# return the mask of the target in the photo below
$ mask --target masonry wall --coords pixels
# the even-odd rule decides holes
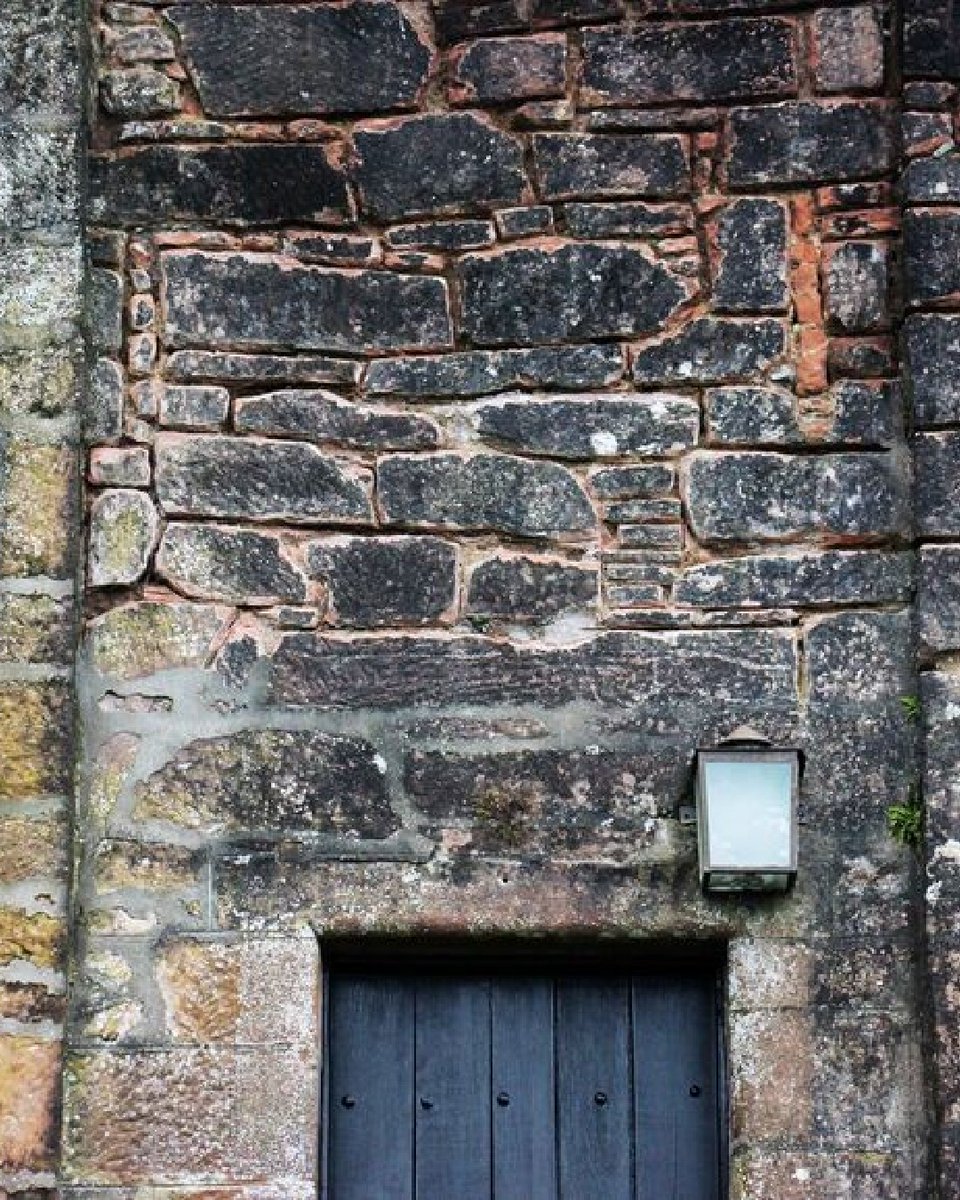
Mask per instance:
[[[956,1197],[954,738],[951,411],[954,301],[951,5],[868,5],[512,0],[487,4],[102,2],[86,12],[91,48],[86,196],[89,339],[85,629],[78,676],[82,732],[62,1180],[88,1200],[147,1187],[188,1195],[314,1195],[316,1183],[320,960],[330,936],[617,938],[727,946],[732,1197]],[[5,1015],[15,1072],[50,1085],[0,1091],[3,1129],[40,1129],[31,1158],[4,1160],[9,1191],[53,1179],[63,891],[48,887],[66,852],[55,831],[74,760],[65,715],[1,816],[49,829],[50,858],[4,887],[13,926],[48,929],[44,962],[16,931],[0,997],[37,997],[37,1013]],[[698,888],[689,790],[693,753],[745,721],[806,752],[799,886],[786,899],[706,900]],[[70,388],[21,411],[31,375],[17,360],[0,485],[7,513],[0,546],[43,545],[2,590],[69,614]],[[29,223],[29,190],[7,206],[33,256],[13,281],[14,298],[57,286],[10,348],[39,354],[44,398],[75,343],[75,180],[66,175],[63,214]],[[68,715],[69,634],[48,649],[50,617],[35,617],[45,636],[8,675],[15,764],[47,726],[18,716],[36,694]],[[12,7],[4,50],[23,73],[29,36],[69,35],[69,10]],[[888,809],[916,804],[925,765],[930,881],[888,828]],[[19,443],[56,462],[16,490]],[[901,257],[901,149],[910,211]],[[31,95],[12,115],[40,130]],[[915,526],[923,538],[915,613]]]

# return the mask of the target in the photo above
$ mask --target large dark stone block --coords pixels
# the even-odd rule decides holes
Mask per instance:
[[[179,32],[186,60],[206,113],[213,117],[272,116],[366,112],[413,107],[430,69],[430,52],[399,5],[383,0],[356,0],[342,5],[233,5],[217,3],[183,5],[165,12]]]
[[[192,829],[275,833],[286,830],[333,834],[353,838],[383,838],[394,832],[400,823],[391,809],[384,773],[373,745],[364,740],[309,731],[247,730],[221,737],[190,742],[135,789],[135,815],[141,819],[163,820]]]
[[[916,525],[921,535],[954,537],[960,535],[960,433],[952,431],[940,433],[921,433],[914,438],[914,454]]]
[[[161,435],[156,444],[156,483],[158,500],[167,514],[259,520],[286,520],[292,522],[366,522],[371,516],[369,472],[356,469],[349,471],[335,459],[319,451],[314,445],[298,442],[271,442],[215,436]]]
[[[452,54],[452,78],[447,90],[454,103],[481,104],[515,103],[528,98],[563,96],[566,84],[567,39],[561,34],[544,34],[532,37],[483,39],[472,42]]]
[[[794,56],[795,31],[792,23],[781,19],[733,19],[707,23],[669,24],[652,23],[629,32],[621,29],[587,30],[583,36],[583,98],[587,104],[642,104],[719,101],[796,95],[797,86]]]
[[[438,444],[439,433],[435,423],[415,414],[389,412],[344,401],[332,393],[317,390],[291,389],[238,398],[235,405],[235,426],[238,432],[277,437],[289,437],[362,449],[405,450],[432,448]]]
[[[960,12],[954,0],[905,0],[903,15],[904,29],[903,62],[905,73],[909,76],[930,77],[955,80],[960,80]]]
[[[695,444],[699,433],[699,407],[696,401],[682,396],[655,394],[547,396],[508,396],[476,407],[471,418],[481,436],[503,442],[514,449],[571,459],[612,458],[629,455],[657,456],[677,453]]]
[[[895,612],[855,612],[825,616],[809,629],[806,638],[810,704],[822,716],[829,708],[845,709],[898,706],[902,697],[912,694],[915,685],[909,613],[904,610]]]
[[[921,547],[918,558],[918,582],[916,604],[919,636],[925,645],[936,651],[960,649],[960,545],[929,545]]]
[[[686,141],[676,134],[643,134],[625,135],[557,133],[535,135],[533,140],[535,168],[542,198],[546,200],[569,199],[625,195],[653,198],[673,198],[687,194],[691,186]]]
[[[901,184],[905,200],[911,204],[960,204],[960,154],[951,152],[933,157],[920,157],[909,160],[905,168]]]
[[[633,247],[577,243],[546,249],[522,247],[466,257],[458,267],[462,292],[462,326],[467,336],[478,345],[557,343],[563,341],[646,333],[660,327],[692,294],[693,284],[646,252]]]
[[[716,222],[716,239],[717,261],[713,293],[714,308],[718,311],[737,313],[785,312],[789,301],[787,248],[788,221],[786,207],[777,201],[750,198],[734,201],[725,207]]]
[[[308,633],[285,636],[273,659],[273,698],[281,704],[317,706],[326,709],[435,707],[447,704],[526,705],[533,701],[547,709],[584,700],[615,708],[643,708],[645,712],[686,713],[691,705],[700,714],[719,705],[726,721],[737,712],[792,709],[795,702],[796,650],[792,633],[770,629],[673,633],[609,632],[583,643],[566,646],[517,645],[475,637],[383,637],[346,641]]]
[[[692,455],[686,465],[685,491],[690,524],[697,537],[707,542],[780,540],[813,535],[853,538],[890,536],[905,531],[908,482],[897,459],[887,453],[826,454],[814,456],[748,452],[702,452]]]
[[[345,271],[282,263],[272,258],[237,254],[210,254],[190,251],[165,254],[162,260],[167,343],[176,346],[275,349],[279,348],[333,350],[361,353],[376,349],[440,348],[452,342],[446,282],[435,278],[418,278],[382,271]]]
[[[227,527],[174,522],[167,526],[157,556],[156,573],[183,594],[195,598],[251,605],[303,601],[306,592],[304,579],[281,552],[280,540],[276,534]]]
[[[951,315],[913,314],[904,321],[904,338],[908,384],[912,396],[914,419],[918,426],[948,425],[960,421],[960,317]]]
[[[728,171],[731,187],[747,188],[755,185],[842,181],[877,176],[889,171],[892,161],[889,111],[882,106],[868,102],[806,102],[733,109],[730,119],[731,147]]]
[[[960,299],[960,213],[953,211],[929,211],[909,209],[904,214],[903,235],[904,283],[907,300],[916,303],[947,301],[955,303]]]
[[[750,381],[769,369],[787,351],[787,333],[782,322],[770,318],[753,321],[705,317],[693,320],[679,330],[652,343],[635,347],[633,354],[633,378],[641,384],[671,383],[675,384],[714,383]]]
[[[598,573],[594,567],[576,565],[561,561],[518,555],[489,557],[476,565],[469,576],[467,606],[467,614],[488,618],[547,621],[566,611],[595,606],[598,598]]]
[[[90,217],[110,224],[162,227],[174,221],[267,223],[302,221],[346,222],[353,216],[343,170],[331,165],[322,146],[252,144],[248,145],[191,147],[151,146],[116,155],[91,155],[89,161]]]
[[[433,213],[484,211],[495,205],[517,203],[523,198],[524,186],[522,143],[494,126],[488,119],[463,113],[459,114],[429,114],[392,121],[381,126],[356,130],[354,137],[358,159],[354,174],[360,189],[362,208],[377,219],[388,220]]]
[[[456,547],[437,537],[397,537],[335,538],[312,544],[307,555],[310,576],[325,583],[329,589],[330,619],[337,625],[364,628],[392,625],[417,625],[433,623],[450,616],[457,594],[458,555]]]
[[[480,395],[517,387],[578,389],[603,386],[617,382],[625,371],[624,355],[621,348],[612,344],[489,351],[471,351],[445,355],[376,360],[367,367],[366,389],[370,394],[421,397],[454,398]]]
[[[525,537],[546,537],[566,533],[582,533],[595,529],[597,517],[579,481],[571,472],[556,464],[493,454],[466,456],[447,454],[424,457],[394,456],[379,461],[377,475],[377,498],[384,520],[392,524],[482,531],[493,530]]]

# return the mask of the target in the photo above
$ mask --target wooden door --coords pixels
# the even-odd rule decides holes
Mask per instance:
[[[490,973],[463,970],[386,972],[350,968],[330,974],[327,1024],[325,1200],[719,1200],[721,1169],[716,973],[712,970]]]

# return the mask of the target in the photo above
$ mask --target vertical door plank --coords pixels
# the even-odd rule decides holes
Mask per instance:
[[[411,984],[384,977],[336,976],[330,982],[328,1197],[334,1200],[413,1200],[414,991]]]
[[[557,1039],[560,1169],[560,1200],[633,1200],[632,1142],[634,1129],[631,1080],[628,982],[595,978],[560,980],[557,990]]]
[[[718,1082],[714,980],[709,976],[637,976],[633,986],[633,1017],[638,1200],[719,1200]]]
[[[547,978],[522,978],[501,980],[492,985],[491,1003],[492,1007],[493,1067],[492,1073],[495,1200],[556,1200],[556,1138],[554,1081],[553,982]]]
[[[416,1031],[416,1200],[490,1200],[491,1195],[490,984],[484,979],[419,981],[417,985]]]

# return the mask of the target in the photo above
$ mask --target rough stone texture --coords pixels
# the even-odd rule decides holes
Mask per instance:
[[[634,380],[644,384],[667,383],[715,383],[752,379],[766,371],[786,351],[786,330],[781,322],[769,319],[750,322],[701,317],[683,327],[678,333],[635,348],[632,363]]]
[[[567,611],[592,607],[597,603],[597,570],[556,560],[516,555],[491,557],[479,562],[470,573],[468,583],[467,610],[469,614],[484,618],[541,621],[549,620]]]
[[[835,9],[821,9],[815,13],[813,29],[815,61],[814,73],[817,91],[825,93],[849,93],[855,91],[872,91],[881,88],[884,76],[884,36],[880,13],[872,5],[865,4]]]
[[[547,34],[534,38],[478,39],[452,54],[452,79],[447,94],[455,104],[481,104],[514,103],[520,99],[558,96],[564,94],[566,79],[566,38],[559,34]]]
[[[288,437],[349,447],[388,450],[431,449],[439,443],[439,433],[435,424],[422,416],[389,412],[345,402],[333,393],[316,390],[297,389],[280,391],[237,399],[234,422],[238,431],[276,437]]]
[[[749,312],[785,312],[789,298],[787,274],[787,213],[783,205],[767,200],[744,199],[732,203],[724,209],[716,223],[716,238],[718,261],[713,291],[714,306],[717,310],[736,313]]]
[[[303,577],[282,553],[279,538],[273,534],[223,527],[172,523],[167,526],[159,549],[156,566],[157,573],[179,592],[190,597],[251,605],[303,601],[307,593]]]
[[[669,198],[685,195],[689,189],[689,171],[685,142],[677,136],[639,135],[627,137],[608,135],[543,134],[534,136],[533,143],[537,178],[543,198],[553,200],[628,195],[637,195],[655,198]]]
[[[88,549],[88,581],[91,587],[115,586],[135,583],[145,575],[159,535],[159,518],[152,500],[142,492],[125,489],[114,489],[99,494],[92,505],[90,517],[90,541]]]
[[[960,432],[952,431],[940,433],[919,433],[914,440],[914,453],[916,477],[916,522],[920,534],[943,537],[960,534]]]

